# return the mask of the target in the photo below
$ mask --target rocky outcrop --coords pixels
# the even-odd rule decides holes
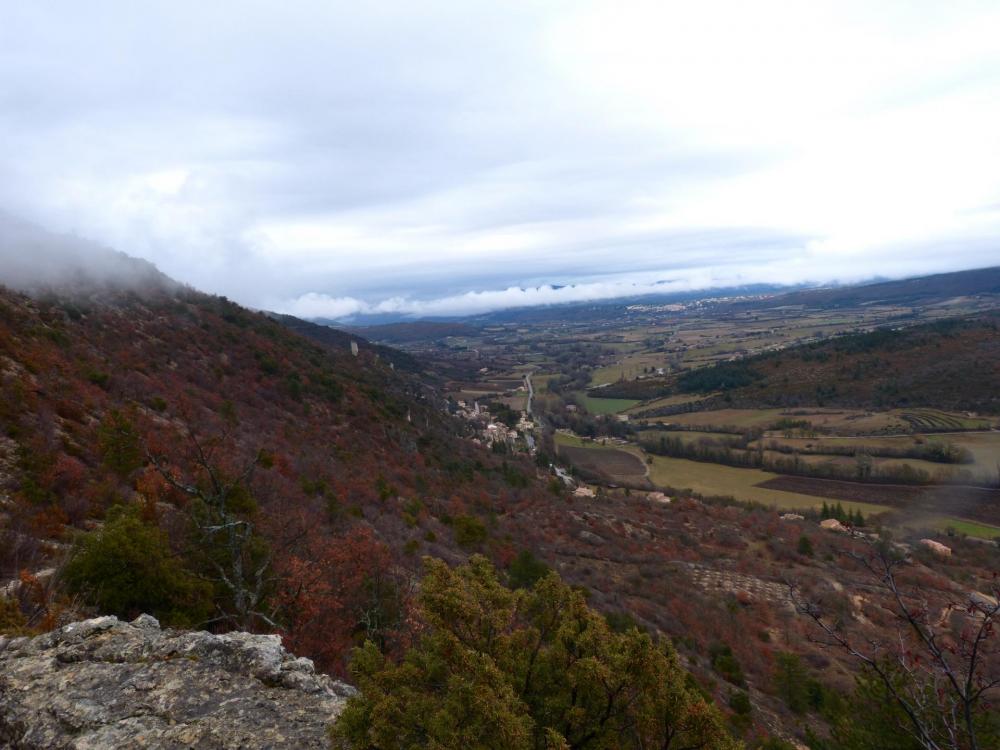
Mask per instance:
[[[946,557],[952,554],[951,548],[934,540],[927,538],[919,540],[918,544],[922,547],[927,549],[939,556]]]
[[[847,527],[842,524],[838,519],[830,518],[829,519],[825,519],[820,522],[820,526],[824,529],[829,531],[845,533],[848,532]]]
[[[295,657],[284,650],[278,636],[241,633],[215,634],[162,629],[154,618],[144,615],[129,624],[108,616],[79,622],[33,638],[0,638],[0,747],[21,750],[68,748],[79,750],[132,747],[151,748],[328,748],[326,730],[354,689],[315,672],[311,660]]]

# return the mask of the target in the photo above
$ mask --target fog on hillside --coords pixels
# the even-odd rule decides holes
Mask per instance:
[[[95,244],[74,236],[54,233],[0,211],[0,284],[24,292],[35,294],[47,291],[84,292],[105,289],[124,289],[137,291],[172,287],[176,284],[150,263]]]

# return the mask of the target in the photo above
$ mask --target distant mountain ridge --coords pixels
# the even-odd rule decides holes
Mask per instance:
[[[944,301],[957,297],[985,295],[1000,295],[1000,266],[936,274],[891,281],[883,281],[847,286],[793,291],[770,299],[765,302],[747,302],[735,303],[737,307],[772,307],[776,305],[801,305],[824,308],[855,306],[866,304],[926,304],[933,301]]]
[[[818,287],[762,284],[710,288],[696,291],[628,296],[606,300],[594,300],[508,308],[480,314],[415,318],[398,315],[366,315],[347,322],[319,319],[314,322],[342,327],[370,338],[388,343],[408,343],[421,340],[435,340],[452,335],[462,335],[462,326],[478,327],[507,324],[527,324],[564,320],[598,320],[623,313],[629,306],[685,303],[711,299],[737,310],[789,306],[831,308],[873,304],[927,304],[967,296],[996,295],[1000,298],[1000,266],[996,266],[893,280],[873,280],[861,283]],[[741,297],[752,297],[761,299],[737,299]]]
[[[378,341],[389,343],[407,343],[418,341],[434,340],[454,336],[470,335],[478,332],[478,328],[467,323],[459,322],[444,322],[425,320],[420,321],[392,323],[363,327],[349,328],[348,330],[359,332]]]

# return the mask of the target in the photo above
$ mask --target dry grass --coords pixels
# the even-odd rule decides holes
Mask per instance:
[[[783,409],[722,409],[717,410],[679,414],[663,418],[662,422],[691,426],[710,428],[714,427],[719,428],[728,426],[741,428],[766,427],[782,417]]]

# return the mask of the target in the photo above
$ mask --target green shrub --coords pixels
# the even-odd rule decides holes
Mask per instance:
[[[755,750],[796,750],[796,746],[786,740],[776,737],[770,737],[758,744]]]
[[[634,628],[643,631],[647,630],[637,622],[633,616],[626,612],[607,612],[604,616],[607,623],[613,632],[618,633],[624,633]]]
[[[752,706],[747,693],[740,691],[736,691],[729,697],[729,706],[736,714],[743,715],[751,714]]]
[[[801,535],[798,541],[797,548],[798,554],[808,557],[812,557],[814,553],[813,544],[807,535]]]
[[[523,550],[512,561],[508,569],[508,582],[511,588],[517,589],[531,587],[549,572],[549,567],[528,550]]]
[[[733,750],[739,746],[728,733],[717,710],[690,684],[673,648],[633,629],[619,635],[587,604],[584,596],[551,573],[529,590],[512,591],[502,586],[490,562],[477,555],[466,565],[451,570],[442,560],[425,559],[428,572],[420,586],[420,608],[425,624],[420,639],[397,664],[385,657],[371,641],[353,653],[352,674],[360,694],[350,699],[331,731],[337,749],[400,750],[412,748],[518,750],[541,748],[616,748],[620,750],[675,747]]]
[[[26,621],[16,601],[0,596],[0,634],[17,635],[23,633],[26,626]]]
[[[779,652],[775,656],[774,686],[778,695],[793,713],[803,713],[810,707],[809,684],[809,678],[808,673],[799,656],[791,653]]]
[[[93,384],[103,389],[107,389],[110,381],[110,375],[105,372],[92,370],[87,373],[87,379]]]
[[[70,592],[78,594],[90,605],[107,614],[112,614],[124,619],[131,619],[141,613],[151,614],[170,626],[189,627],[204,621],[210,609],[210,587],[193,576],[172,554],[165,533],[156,526],[143,521],[135,507],[119,507],[111,511],[103,529],[86,534],[79,540],[63,573],[63,580]]]
[[[125,414],[113,409],[103,419],[98,429],[98,446],[104,465],[122,477],[127,476],[143,464],[143,456],[138,432],[129,418]]]
[[[474,516],[459,516],[454,518],[452,524],[456,543],[463,548],[468,549],[480,546],[487,539],[487,529],[481,520]]]
[[[715,644],[710,648],[709,655],[713,670],[729,682],[740,687],[744,687],[746,683],[741,667],[728,645],[722,644]]]

